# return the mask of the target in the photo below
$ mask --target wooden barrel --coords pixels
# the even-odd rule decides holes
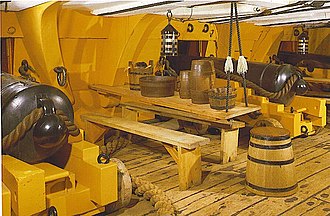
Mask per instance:
[[[294,158],[289,131],[283,128],[267,127],[259,127],[257,128],[253,128],[250,132],[250,140],[248,152],[248,157],[246,175],[246,186],[248,190],[256,194],[266,196],[288,196],[294,194],[297,189],[297,181],[295,177],[295,171]]]
[[[208,91],[210,107],[213,109],[221,110],[226,109],[226,103],[227,91],[227,87],[224,87],[220,88],[214,88]],[[235,88],[231,88],[230,86],[228,96],[228,108],[230,109],[234,107],[237,94],[237,92]]]
[[[144,62],[137,62],[134,67],[133,64],[133,62],[131,60],[129,63],[128,73],[129,77],[129,81],[130,89],[133,90],[140,90],[140,84],[139,82],[140,78],[147,76],[152,76],[153,74],[153,60],[149,61],[149,65],[148,65]]]
[[[205,104],[209,103],[208,94],[208,90],[210,90],[214,85],[215,76],[214,73],[214,67],[212,62],[208,60],[193,60],[192,63],[191,67],[191,71],[189,75],[189,82],[190,94],[192,101],[192,103],[201,104]]]
[[[189,81],[189,78],[190,70],[183,70],[185,71],[180,71],[180,87],[179,92],[180,98],[184,99],[188,99],[192,98],[190,96]]]

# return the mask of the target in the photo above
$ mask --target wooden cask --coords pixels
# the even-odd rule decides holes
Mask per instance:
[[[184,99],[188,99],[192,98],[190,96],[189,81],[189,78],[190,70],[183,70],[185,71],[180,71],[180,85],[179,94],[180,98]]]
[[[208,91],[214,87],[214,82],[215,78],[214,67],[213,62],[208,60],[193,60],[191,64],[191,71],[189,75],[189,82],[190,94],[192,101],[192,103],[199,104],[208,104],[209,102]]]
[[[250,130],[250,139],[248,153],[248,157],[246,175],[246,186],[248,190],[256,194],[266,196],[288,196],[294,194],[297,189],[297,181],[295,175],[295,171],[294,158],[289,131],[283,128],[267,127],[260,127]]]

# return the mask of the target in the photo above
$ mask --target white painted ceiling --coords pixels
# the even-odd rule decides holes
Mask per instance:
[[[183,20],[198,20],[202,22],[224,23],[227,22],[230,14],[230,2],[223,0],[139,0],[87,0],[83,1],[77,0],[72,0],[64,2],[63,7],[81,10],[86,10],[95,15],[102,16],[126,16],[138,14],[155,14],[166,15],[167,10],[172,10],[173,18]],[[258,25],[276,25],[325,23],[329,24],[330,18],[330,1],[320,1],[274,0],[238,0],[238,13],[242,21],[248,22],[252,22]],[[1,1],[0,9],[10,11],[19,11],[46,2],[45,0],[13,0],[7,2]]]

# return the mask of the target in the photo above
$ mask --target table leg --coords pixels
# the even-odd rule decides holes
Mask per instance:
[[[129,109],[124,106],[122,108],[122,118],[128,119],[129,120],[138,121],[139,114],[138,111],[133,110]]]
[[[236,156],[237,156],[238,140],[239,129],[221,129],[221,135],[220,154],[220,162],[224,164],[231,161],[235,160]]]

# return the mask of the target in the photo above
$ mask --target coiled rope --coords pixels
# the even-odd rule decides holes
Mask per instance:
[[[161,189],[157,186],[148,181],[144,180],[140,178],[131,176],[132,181],[132,185],[134,193],[139,196],[143,196],[146,199],[151,201],[152,205],[154,205],[158,215],[175,215],[175,209],[171,201]]]
[[[126,138],[122,136],[122,132],[118,130],[114,133],[116,134],[110,137],[110,138],[106,140],[106,144],[101,146],[100,147],[101,152],[111,156],[116,152],[124,148],[132,143],[132,134],[127,134],[127,136]]]
[[[35,108],[31,113],[24,117],[24,119],[7,135],[2,139],[2,150],[5,151],[7,150],[25,136],[25,135],[32,127],[43,115],[43,109],[41,108]],[[69,131],[69,134],[73,136],[77,136],[81,133],[80,132],[76,125],[70,121],[68,117],[65,115],[63,111],[57,109],[56,113],[59,117],[65,124]]]

